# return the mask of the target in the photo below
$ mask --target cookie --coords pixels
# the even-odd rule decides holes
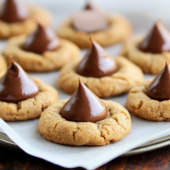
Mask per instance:
[[[151,82],[151,80],[150,80],[143,83],[132,88],[129,93],[128,96],[126,104],[126,107],[129,111],[131,113],[134,115],[144,119],[155,121],[170,121],[170,113],[169,100],[160,101],[158,100],[151,99],[146,93],[147,90]]]
[[[0,20],[0,28],[1,26],[0,33],[0,38],[2,39],[6,39],[15,36],[23,34],[29,35],[31,33],[37,28],[39,22],[43,24],[44,26],[48,26],[51,25],[52,20],[51,16],[49,12],[43,8],[35,5],[28,5],[28,9],[30,12],[30,17],[20,22],[15,22],[9,23],[2,20]]]
[[[61,114],[61,109],[67,101],[68,100],[63,100],[65,101],[60,101],[49,106],[41,115],[38,126],[38,130],[43,136],[45,138],[48,140],[58,143],[68,145],[104,145],[121,140],[124,137],[130,132],[131,128],[131,120],[128,111],[119,104],[115,102],[111,101],[104,101],[109,112],[108,116],[103,120],[99,121],[95,123],[89,122],[77,122],[69,121],[62,117]]]
[[[109,26],[107,29],[103,30],[93,33],[93,36],[94,40],[102,46],[108,46],[119,42],[124,40],[131,34],[132,30],[132,28],[130,24],[126,19],[121,16],[117,15],[107,15],[106,18],[109,24]],[[89,33],[79,31],[75,30],[72,26],[72,19],[68,19],[67,21],[60,26],[57,32],[57,34],[59,37],[67,39],[73,42],[79,46],[81,48],[87,48],[91,47],[91,43],[89,41]]]
[[[154,74],[158,74],[163,68],[165,64],[165,63],[167,60],[169,64],[170,62],[170,52],[163,52],[159,54],[147,53],[141,51],[138,47],[140,43],[143,39],[145,37],[141,36],[137,36],[133,37],[126,42],[125,43],[123,49],[121,53],[121,55],[125,57],[141,68],[144,73]]]
[[[63,67],[60,71],[59,77],[57,81],[57,86],[66,92],[72,94],[76,89],[78,85],[77,78],[80,77],[81,81],[94,93],[99,97],[109,97],[119,95],[126,92],[130,90],[130,88],[137,84],[141,83],[143,80],[143,74],[140,68],[139,68],[129,61],[123,57],[116,57],[118,58],[113,58],[113,59],[117,64],[119,68],[118,71],[110,76],[100,77],[102,78],[88,77],[82,76],[76,73],[75,69],[78,64],[78,62],[74,62],[70,63]]]
[[[10,39],[6,48],[3,52],[3,56],[8,60],[10,56],[13,56],[14,60],[21,65],[24,70],[31,72],[45,72],[50,71],[57,70],[64,66],[67,63],[71,61],[78,61],[80,57],[79,52],[80,52],[78,47],[72,43],[68,41],[63,39],[59,39],[60,43],[60,47],[57,49],[53,51],[47,51],[41,54],[37,54],[32,52],[26,51],[21,48],[22,44],[26,41],[26,37],[27,36],[23,35],[21,36],[17,36]]]
[[[33,119],[39,117],[44,110],[50,105],[58,100],[58,95],[55,89],[49,85],[35,78],[33,79],[37,86],[38,86],[39,90],[38,94],[36,96],[20,102],[14,103],[10,102],[10,103],[2,101],[0,101],[0,118],[1,118],[6,121],[13,121],[24,120]]]

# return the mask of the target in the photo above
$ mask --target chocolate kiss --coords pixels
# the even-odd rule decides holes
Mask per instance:
[[[147,90],[147,95],[153,99],[162,101],[163,100],[169,100],[170,98],[170,72],[169,68],[170,70],[168,63],[166,63],[165,67],[163,69],[154,79],[149,86]]]
[[[92,47],[88,53],[87,51],[87,53],[80,63],[78,65],[76,69],[76,72],[81,75],[89,77],[96,77],[101,78],[99,77],[109,76],[116,72],[118,68],[116,63],[115,62],[104,50],[99,44],[92,40],[91,36],[90,39],[91,43],[92,41]]]
[[[93,93],[79,80],[79,86],[72,96],[66,103],[63,107],[61,111],[62,116],[68,120],[72,121],[81,122],[96,122],[102,120],[106,118],[108,114],[108,111],[103,101],[101,100]]]
[[[4,21],[9,23],[16,22],[20,22],[28,18],[29,14],[29,11],[25,5],[21,0],[5,0],[5,2],[1,8],[0,11],[0,19]]]
[[[92,33],[105,30],[107,29],[109,25],[105,17],[105,14],[103,10],[91,1],[87,1],[86,5],[83,11],[77,12],[77,13],[73,15],[72,22],[72,27],[76,30],[81,32]]]
[[[154,25],[154,27],[153,28],[147,36],[141,43],[139,47],[142,51],[146,52],[155,53],[159,53],[167,51],[170,51],[170,35],[168,31],[158,22]]]
[[[107,29],[109,25],[107,21],[103,16],[99,14],[100,13],[93,10],[85,10],[83,11],[77,12],[77,13],[73,15],[72,20],[72,27],[76,30],[82,32],[90,33],[102,31]]]
[[[50,28],[46,28],[40,24],[39,23],[38,29],[32,34],[28,37],[26,41],[23,45],[22,48],[26,51],[28,51],[36,53],[41,54],[46,51],[49,51],[56,50],[59,44],[59,42],[57,38]]]
[[[10,102],[17,102],[22,101],[35,96],[38,92],[38,89],[36,85],[23,70],[18,64],[13,61],[12,60],[12,64],[9,67],[5,75],[1,78],[0,83],[0,99],[1,101]]]

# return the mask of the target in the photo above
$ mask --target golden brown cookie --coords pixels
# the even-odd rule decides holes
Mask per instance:
[[[118,95],[127,92],[132,87],[137,84],[141,83],[143,80],[143,74],[140,68],[139,68],[129,61],[123,57],[116,57],[118,58],[113,58],[116,62],[119,68],[119,70],[115,73],[110,76],[109,76],[98,78],[81,76],[75,72],[75,69],[78,63],[72,63],[68,64],[64,67],[61,69],[59,77],[57,83],[58,87],[65,91],[65,92],[70,93],[72,94],[76,89],[78,85],[77,78],[80,77],[81,81],[94,93],[99,97],[108,97]]]
[[[109,112],[108,117],[103,120],[99,121],[95,123],[89,122],[77,122],[69,121],[62,117],[60,113],[61,109],[66,102],[66,100],[62,101],[60,101],[48,107],[42,114],[40,118],[38,126],[38,130],[43,136],[45,138],[48,140],[58,143],[68,145],[104,145],[121,140],[124,137],[130,132],[131,128],[131,120],[130,116],[128,112],[124,107],[117,103],[112,101],[104,101]]]
[[[126,107],[129,111],[130,112],[136,116],[149,120],[156,121],[170,121],[170,113],[169,100],[161,101],[161,102],[157,100],[152,99],[146,94],[146,90],[147,90],[149,85],[151,82],[150,80],[136,86],[131,89],[128,95],[126,106]]]
[[[14,103],[11,102],[9,103],[1,101],[0,102],[0,118],[1,118],[6,121],[10,121],[23,120],[33,119],[39,117],[44,110],[50,105],[54,103],[58,100],[58,96],[57,92],[54,88],[39,80],[34,78],[34,82],[35,82],[39,89],[39,90],[38,94],[34,97],[20,102]]]
[[[0,78],[3,76],[7,69],[7,64],[3,56],[0,56]]]
[[[9,23],[5,22],[1,20],[0,21],[0,38],[3,39],[9,38],[14,36],[23,34],[27,34],[27,35],[31,33],[37,28],[38,24],[38,22],[42,23],[43,25],[47,26],[51,25],[52,20],[51,16],[48,11],[41,7],[34,5],[29,5],[28,7],[30,11],[30,17],[27,19],[21,22]]]
[[[159,54],[148,53],[141,51],[138,47],[139,45],[142,41],[144,37],[142,36],[135,36],[125,42],[123,49],[121,53],[121,55],[125,57],[137,65],[142,69],[144,73],[154,74],[158,74],[163,68],[165,64],[165,63],[167,60],[169,64],[170,62],[170,52],[163,52]]]
[[[78,47],[71,42],[68,41],[63,39],[60,39],[60,48],[54,51],[47,51],[42,54],[42,55],[26,51],[24,51],[21,47],[21,46],[26,40],[26,36],[22,35],[21,36],[17,36],[10,39],[6,48],[3,53],[3,54],[7,60],[12,56],[15,61],[22,66],[23,69],[30,72],[45,72],[50,71],[57,70],[64,66],[67,63],[71,61],[79,61],[80,57],[80,51]]]
[[[109,26],[107,29],[99,32],[93,33],[93,39],[102,46],[108,46],[116,43],[121,41],[125,39],[131,34],[132,30],[132,28],[130,24],[126,19],[121,16],[117,15],[109,15],[106,17],[110,25]],[[91,43],[89,41],[89,33],[81,32],[75,30],[72,26],[72,19],[70,19],[64,23],[58,30],[57,33],[59,37],[67,39],[73,42],[79,46],[81,48],[89,48],[91,47]]]

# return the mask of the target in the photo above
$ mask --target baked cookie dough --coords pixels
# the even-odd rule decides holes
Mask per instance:
[[[84,84],[94,93],[99,97],[108,97],[118,95],[127,92],[132,87],[137,84],[141,83],[143,80],[143,74],[140,68],[139,68],[129,61],[123,57],[116,57],[118,58],[114,58],[119,68],[119,70],[115,73],[110,76],[107,76],[99,78],[81,76],[75,72],[75,69],[78,63],[72,63],[68,64],[60,70],[59,79],[58,77],[57,86],[66,92],[71,94],[77,89],[78,85],[77,78],[79,77]]]
[[[170,113],[169,100],[160,101],[152,99],[146,94],[146,90],[147,90],[149,85],[151,82],[151,80],[150,80],[136,86],[131,89],[128,95],[126,106],[126,107],[129,111],[131,113],[134,115],[144,119],[155,121],[170,121]]]
[[[139,45],[142,41],[145,38],[142,36],[135,36],[125,42],[123,49],[121,53],[121,55],[125,57],[137,65],[142,69],[144,73],[155,74],[157,74],[164,68],[166,60],[170,65],[170,52],[163,52],[159,54],[149,53],[144,52],[139,49]]]
[[[93,39],[102,46],[108,46],[119,42],[127,38],[131,34],[132,30],[132,28],[130,24],[126,19],[121,16],[117,15],[109,15],[105,18],[108,20],[109,26],[106,30],[101,31],[94,33],[93,34]],[[89,33],[81,32],[80,32],[76,30],[72,27],[72,19],[70,19],[67,21],[58,29],[57,34],[59,37],[67,39],[73,42],[79,46],[81,48],[90,48],[91,46],[91,44],[89,40]]]
[[[60,47],[57,50],[53,51],[47,51],[42,54],[37,54],[32,52],[24,51],[21,47],[21,46],[26,40],[26,36],[24,35],[20,35],[22,36],[17,36],[10,39],[6,48],[3,53],[3,55],[7,60],[8,61],[11,55],[13,58],[18,64],[20,64],[23,69],[30,72],[45,72],[50,71],[57,70],[64,66],[67,63],[71,61],[79,61],[80,57],[80,51],[78,47],[71,42],[68,41],[63,39],[59,39],[60,43]]]
[[[58,95],[55,89],[49,85],[35,78],[33,79],[37,86],[38,86],[39,90],[38,94],[35,97],[27,99],[23,101],[15,103],[9,102],[0,101],[0,118],[1,118],[6,121],[11,121],[24,120],[33,119],[39,117],[44,110],[50,105],[54,103],[58,100]]]
[[[25,20],[20,22],[8,23],[1,20],[0,21],[0,38],[3,39],[9,38],[14,36],[24,34],[28,35],[32,33],[37,28],[39,21],[42,25],[47,26],[51,25],[52,19],[52,18],[49,12],[43,8],[35,5],[28,5],[29,10],[30,12],[30,16],[29,18]]]
[[[95,123],[89,122],[77,122],[69,121],[62,117],[61,114],[61,109],[64,105],[66,102],[66,100],[62,101],[60,101],[48,107],[41,115],[38,126],[38,130],[43,136],[45,138],[48,140],[58,143],[68,145],[104,145],[121,140],[124,137],[130,132],[131,128],[131,119],[129,114],[127,110],[119,104],[115,102],[111,101],[104,101],[109,112],[108,117],[103,120],[99,121]]]
[[[0,56],[0,78],[3,76],[7,69],[7,64],[3,56]]]

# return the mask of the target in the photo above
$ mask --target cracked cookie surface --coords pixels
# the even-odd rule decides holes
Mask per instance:
[[[157,74],[164,68],[166,60],[170,65],[170,52],[163,52],[159,54],[148,53],[141,51],[138,47],[141,41],[142,41],[144,37],[142,36],[135,36],[125,42],[123,49],[121,53],[121,55],[125,56],[128,59],[137,65],[142,69],[144,73],[155,74]]]
[[[61,108],[63,107],[67,100],[63,100],[65,101],[60,101],[48,107],[41,115],[38,126],[38,130],[43,136],[45,138],[48,140],[58,143],[68,145],[104,145],[121,140],[124,137],[130,132],[131,128],[131,120],[130,116],[128,112],[124,107],[117,103],[112,101],[104,101],[109,112],[108,111],[108,116],[104,119],[95,123],[87,122],[77,122],[69,121],[62,117],[60,111],[61,113]]]
[[[130,24],[126,19],[121,16],[117,15],[109,15],[105,18],[107,19],[109,24],[110,24],[108,29],[94,33],[93,34],[93,39],[102,46],[108,46],[119,42],[122,41],[127,38],[131,34],[132,30],[132,28]],[[72,19],[70,19],[67,21],[58,29],[57,34],[59,37],[67,39],[73,42],[79,46],[81,48],[90,48],[91,46],[91,44],[89,40],[89,33],[88,33],[77,31],[72,27]]]
[[[3,55],[7,60],[8,61],[11,55],[13,58],[24,70],[31,72],[45,72],[50,71],[57,70],[64,66],[67,63],[71,61],[79,61],[80,59],[80,51],[78,47],[74,44],[73,43],[63,39],[59,39],[60,43],[60,47],[56,50],[52,51],[47,51],[42,54],[37,54],[32,52],[24,51],[21,47],[21,45],[25,42],[26,38],[25,34],[20,36],[17,36],[10,39],[6,48],[3,52]]]
[[[169,103],[170,105],[170,100],[160,101],[152,99],[148,96],[147,97],[146,91],[148,87],[151,82],[151,80],[150,80],[143,83],[132,88],[129,93],[128,96],[126,104],[126,108],[130,111],[129,112],[136,116],[149,120],[156,121],[170,121],[170,110]]]
[[[58,96],[57,92],[54,88],[39,80],[34,78],[34,81],[37,85],[39,89],[39,91],[37,95],[33,97],[23,101],[15,103],[9,102],[0,101],[0,118],[1,118],[6,121],[13,121],[24,120],[33,119],[39,117],[44,110],[50,105],[58,100]]]
[[[77,82],[78,76],[84,84],[94,93],[99,97],[107,97],[114,96],[127,92],[132,87],[137,84],[141,83],[143,80],[143,74],[140,68],[136,66],[125,58],[123,57],[116,57],[118,58],[113,58],[117,64],[119,68],[119,70],[115,73],[110,76],[108,76],[100,78],[88,77],[82,76],[76,73],[75,69],[78,63],[71,63],[67,65],[60,70],[59,79],[58,77],[57,83],[58,87],[68,93],[74,93],[78,86],[78,80]]]
[[[43,24],[45,26],[50,26],[52,21],[51,16],[48,11],[47,12],[44,8],[34,5],[28,5],[28,7],[30,11],[30,17],[27,19],[21,22],[9,23],[5,22],[1,20],[0,21],[0,38],[3,39],[9,38],[17,35],[26,34],[28,35],[34,31],[37,27],[39,22]],[[43,21],[42,19],[43,17]]]

